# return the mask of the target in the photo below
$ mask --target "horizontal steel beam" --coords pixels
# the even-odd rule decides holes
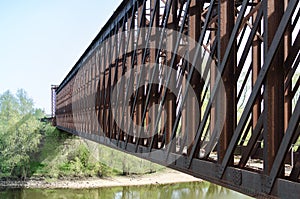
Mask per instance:
[[[145,153],[148,152],[148,148],[140,145],[138,149],[139,153],[136,153],[135,144],[129,143],[125,151],[125,142],[120,140],[118,148],[116,141],[112,141],[106,137],[87,133],[74,131],[57,125],[58,129],[104,145],[113,148],[122,152],[125,152],[130,154],[171,168],[194,176],[242,193],[257,198],[271,198],[270,195],[263,193],[263,187],[267,182],[266,180],[267,176],[248,170],[231,167],[227,168],[224,174],[224,178],[220,180],[217,175],[220,165],[213,162],[197,159],[193,161],[190,167],[189,166],[187,157],[180,157],[172,164],[166,164],[165,160],[161,157],[167,157],[167,151],[162,152],[162,154],[149,156]],[[300,183],[294,182],[279,178],[277,178],[271,194],[279,198],[297,198],[300,194]],[[179,154],[171,153],[169,158],[174,159]]]

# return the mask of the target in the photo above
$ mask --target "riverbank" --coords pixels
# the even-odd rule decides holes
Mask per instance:
[[[163,184],[169,184],[187,182],[198,182],[202,180],[192,176],[170,169],[166,169],[156,173],[140,175],[123,176],[119,176],[99,178],[74,179],[64,180],[37,180],[31,179],[24,181],[0,181],[0,188],[19,188],[42,189],[66,189],[64,188],[73,189],[85,189],[105,187],[131,186],[138,186],[156,184],[156,185]]]

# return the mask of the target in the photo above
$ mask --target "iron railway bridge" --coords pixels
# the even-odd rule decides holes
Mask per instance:
[[[300,38],[300,0],[123,0],[120,5],[59,86],[52,86],[52,112],[55,124],[58,129],[68,132],[195,176],[254,197],[300,198],[300,140],[299,136],[300,92],[299,86]]]

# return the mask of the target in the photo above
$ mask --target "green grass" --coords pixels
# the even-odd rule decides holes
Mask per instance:
[[[61,132],[53,127],[47,125],[43,134],[39,151],[31,156],[29,167],[30,167],[30,174],[29,176],[37,178],[53,179],[64,178],[77,178],[96,177],[137,174],[143,174],[155,172],[164,168],[164,167],[122,152],[110,148],[90,141],[85,140],[67,133]]]

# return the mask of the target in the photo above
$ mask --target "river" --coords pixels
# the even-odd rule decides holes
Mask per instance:
[[[206,182],[192,182],[188,183],[181,183],[165,185],[128,186],[120,187],[115,187],[92,189],[16,189],[0,190],[0,198],[3,199],[68,199],[129,199],[153,199],[157,198],[168,199],[196,199],[207,198],[211,199],[215,198],[230,199],[246,199],[251,198],[236,192],[217,185]]]

